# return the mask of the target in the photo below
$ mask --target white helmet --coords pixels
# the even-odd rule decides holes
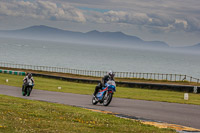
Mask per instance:
[[[109,70],[108,73],[109,76],[113,78],[115,74],[114,73],[112,70]]]

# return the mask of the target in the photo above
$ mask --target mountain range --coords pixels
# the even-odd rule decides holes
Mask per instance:
[[[139,38],[139,37],[127,35],[121,32],[100,32],[96,30],[90,31],[85,33],[81,32],[77,32],[59,29],[42,25],[38,25],[40,26],[33,26],[22,29],[14,30],[0,30],[0,37],[11,37],[20,38],[37,39],[42,40],[71,42],[78,43],[92,44],[96,44],[103,45],[101,44],[108,45],[130,45],[138,47],[148,47],[167,48],[170,46],[166,43],[161,41],[145,41]],[[190,49],[197,48],[199,49],[200,47],[200,42],[199,44],[192,46],[186,48]]]

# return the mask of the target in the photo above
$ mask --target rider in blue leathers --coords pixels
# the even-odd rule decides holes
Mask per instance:
[[[95,88],[95,90],[93,96],[97,96],[96,95],[99,91],[100,89],[101,91],[102,87],[104,87],[106,83],[110,80],[114,80],[114,75],[115,75],[113,71],[112,70],[108,71],[108,74],[103,77],[101,81]]]

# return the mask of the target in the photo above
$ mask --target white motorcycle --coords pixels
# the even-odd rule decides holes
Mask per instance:
[[[31,79],[28,79],[26,83],[25,83],[23,88],[22,91],[22,95],[24,96],[28,95],[26,96],[30,96],[32,89],[34,85]]]

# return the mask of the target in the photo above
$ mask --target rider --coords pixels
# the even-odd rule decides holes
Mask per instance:
[[[23,87],[27,87],[26,84],[28,81],[29,80],[31,80],[34,85],[34,80],[31,73],[28,73],[26,77],[24,77],[23,82],[23,84],[22,89],[26,89]]]
[[[113,71],[111,70],[109,71],[108,71],[107,75],[104,76],[101,81],[95,88],[95,90],[93,96],[97,96],[96,95],[99,91],[100,89],[101,91],[102,87],[104,87],[106,83],[110,80],[113,80],[114,82],[114,77],[115,75]]]

